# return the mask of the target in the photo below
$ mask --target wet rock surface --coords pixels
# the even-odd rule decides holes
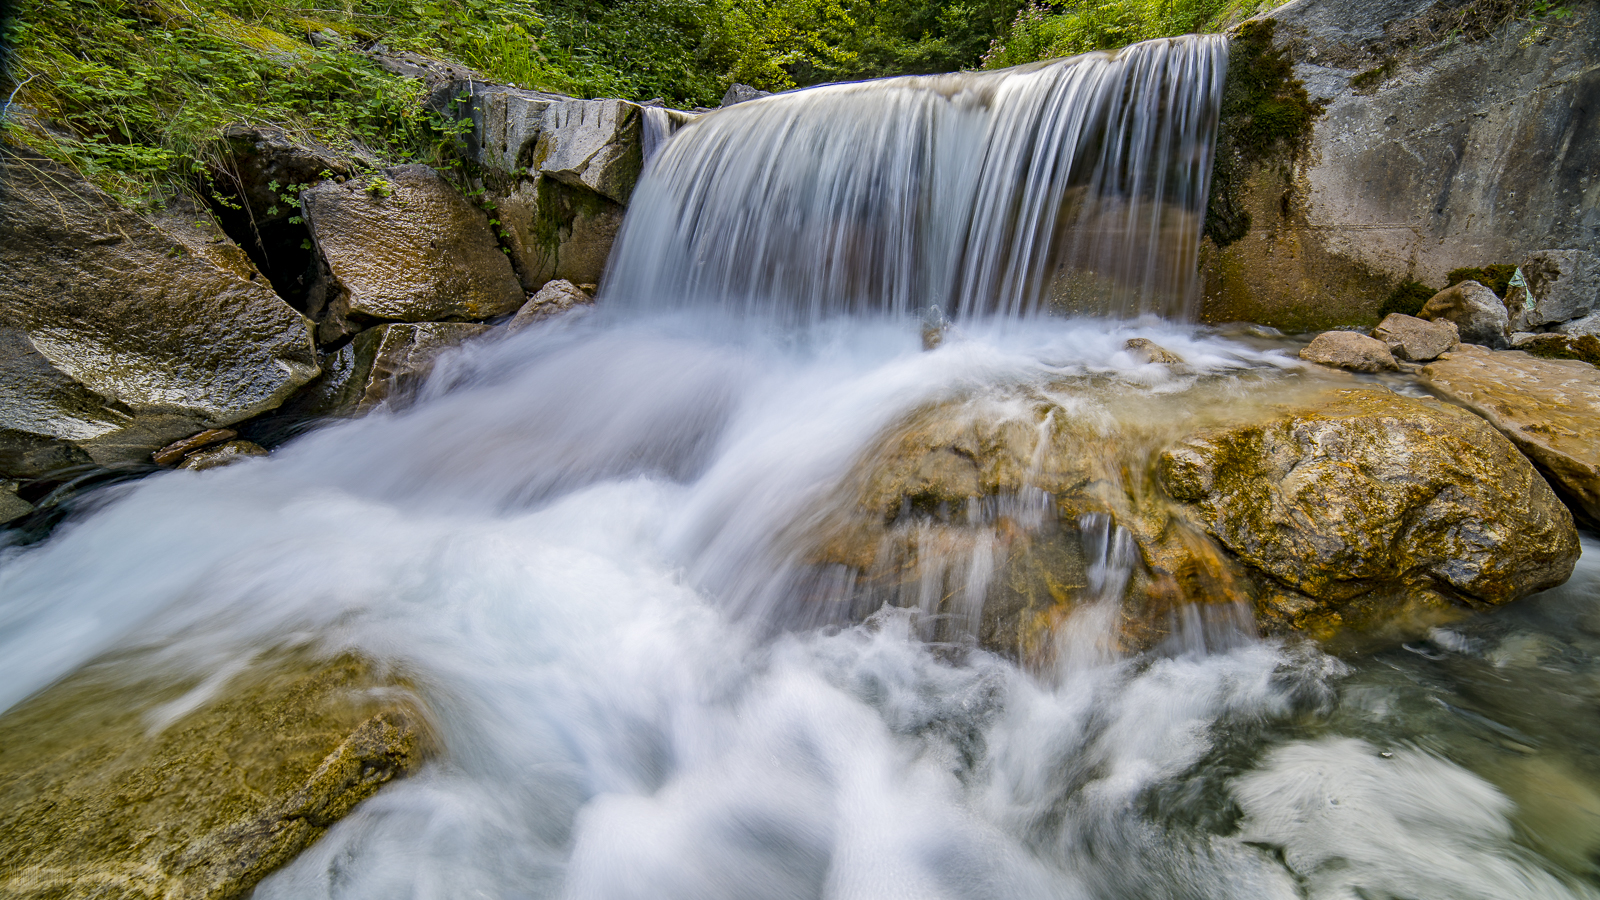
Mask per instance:
[[[570,282],[563,280],[552,280],[532,296],[504,327],[508,333],[515,333],[532,325],[577,308],[591,305],[595,302],[591,296]]]
[[[269,452],[253,442],[242,440],[232,440],[202,448],[191,453],[179,464],[178,468],[194,471],[201,471],[231,464],[247,458],[267,456]]]
[[[1590,522],[1600,522],[1600,395],[1600,370],[1584,362],[1539,359],[1520,352],[1489,352],[1465,348],[1423,368],[1422,381],[1430,390],[1477,413],[1510,439]]]
[[[255,883],[316,840],[331,825],[386,783],[416,770],[426,751],[416,704],[409,694],[356,659],[332,662],[288,661],[236,677],[223,687],[219,698],[187,713],[182,690],[118,682],[116,664],[93,666],[0,716],[0,895],[17,898],[115,897],[226,900],[248,896]]]
[[[1194,511],[1205,529],[1247,565],[1306,598],[1271,596],[1257,608],[1272,625],[1316,629],[1383,616],[1385,611],[1454,598],[1475,605],[1498,605],[1566,581],[1580,552],[1569,512],[1514,446],[1469,412],[1441,404],[1414,400],[1378,389],[1336,391],[1317,404],[1283,408],[1269,421],[1210,430],[1162,453],[1159,478],[1166,491]]]
[[[1142,648],[1171,639],[1185,617],[1244,616],[1266,631],[1299,631],[1318,637],[1402,635],[1563,583],[1580,553],[1571,515],[1517,449],[1471,412],[1432,401],[1411,399],[1377,386],[1353,388],[1310,379],[1241,389],[1202,384],[1179,398],[1125,394],[1114,399],[1068,385],[996,401],[974,400],[923,410],[885,436],[848,490],[818,513],[800,540],[817,575],[807,588],[820,617],[862,615],[884,604],[922,607],[941,622],[927,637],[955,641],[965,632],[989,649],[1026,658],[1050,653],[1048,636],[1066,619],[1098,604],[1113,603],[1127,645]]]
[[[1510,317],[1505,303],[1491,290],[1475,281],[1463,281],[1436,294],[1429,299],[1418,314],[1419,318],[1430,321],[1448,321],[1457,328],[1461,341],[1497,349],[1508,347]]]
[[[380,176],[319,184],[301,197],[306,219],[327,269],[325,308],[313,311],[320,318],[319,338],[327,342],[355,329],[346,324],[350,319],[416,322],[451,318],[482,319],[513,312],[523,301],[522,289],[483,212],[473,207],[457,190],[427,166],[407,165],[383,170]]]
[[[173,218],[156,223],[129,212],[84,181],[46,161],[19,158],[6,151],[0,165],[0,310],[0,476],[39,477],[61,466],[147,464],[151,452],[195,431],[232,424],[275,408],[319,372],[308,322],[279,298],[226,237]]]

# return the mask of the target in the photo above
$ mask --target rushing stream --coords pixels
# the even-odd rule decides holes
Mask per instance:
[[[1260,639],[1242,621],[1201,643],[1132,654],[1110,650],[1120,556],[1113,533],[1086,528],[1098,588],[1061,627],[1050,665],[1026,667],[982,650],[923,642],[919,611],[884,607],[861,624],[800,628],[806,612],[782,606],[789,526],[850,472],[877,434],[926,403],[1074,377],[1098,386],[1104,405],[1237,383],[1269,393],[1315,377],[1278,344],[1169,322],[984,315],[970,308],[935,351],[923,352],[914,292],[896,282],[876,313],[787,294],[794,281],[762,288],[808,307],[724,303],[643,302],[654,263],[664,292],[693,292],[658,234],[644,251],[634,212],[599,309],[465,348],[442,362],[412,407],[321,427],[262,458],[207,472],[172,472],[90,494],[48,541],[0,553],[0,709],[98,659],[112,677],[191,688],[142,709],[153,730],[210,701],[236,673],[289,653],[358,654],[397,671],[421,696],[441,749],[419,775],[387,786],[255,891],[262,898],[1251,898],[1600,898],[1600,545],[1591,540],[1570,584],[1401,646],[1337,658],[1306,642]],[[1180,374],[1124,350],[1128,338],[1148,337],[1187,360]],[[691,158],[690,128],[662,149],[662,161]],[[639,190],[647,198],[671,192],[662,165]]]

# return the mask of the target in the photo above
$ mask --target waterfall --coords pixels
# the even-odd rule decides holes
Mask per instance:
[[[965,73],[825,86],[742,103],[692,122],[655,154],[637,190],[612,260],[603,302],[641,307],[706,305],[798,323],[865,311],[898,315],[937,306],[957,317],[1034,314],[1046,310],[1127,317],[1152,313],[1179,320],[1191,318],[1197,293],[1197,257],[1227,58],[1227,41],[1222,36],[1191,36],[989,73]]]

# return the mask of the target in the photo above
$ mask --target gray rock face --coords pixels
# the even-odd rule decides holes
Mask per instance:
[[[1600,258],[1595,253],[1579,250],[1546,250],[1531,254],[1522,260],[1521,269],[1528,283],[1527,295],[1517,298],[1523,302],[1515,302],[1511,296],[1507,298],[1513,310],[1513,323],[1520,330],[1534,330],[1546,325],[1581,319],[1600,307]]]
[[[1593,173],[1600,170],[1600,119],[1589,113],[1600,103],[1600,14],[1593,3],[1570,4],[1573,16],[1559,24],[1514,17],[1488,35],[1456,34],[1444,17],[1461,5],[1415,0],[1297,0],[1266,15],[1277,23],[1274,41],[1285,50],[1312,98],[1329,101],[1301,155],[1263,163],[1242,180],[1234,198],[1252,216],[1248,235],[1222,249],[1209,244],[1205,253],[1205,316],[1212,321],[1249,320],[1303,331],[1373,321],[1387,296],[1404,280],[1442,285],[1451,269],[1519,261],[1534,248],[1593,248],[1600,244],[1600,200]],[[1229,79],[1251,76],[1243,69],[1230,69]]]
[[[324,359],[325,374],[284,409],[289,414],[307,417],[333,417],[363,415],[386,401],[393,403],[403,400],[408,390],[428,375],[439,353],[490,330],[489,326],[470,323],[420,323],[383,325],[363,331],[349,344]]]
[[[1559,333],[1575,336],[1580,336],[1584,335],[1600,337],[1600,313],[1596,313],[1581,318],[1566,322],[1555,327]]]
[[[1431,322],[1420,318],[1399,314],[1391,314],[1373,331],[1373,337],[1385,343],[1397,359],[1415,362],[1429,361],[1438,357],[1460,341],[1459,332],[1454,322],[1446,319]]]
[[[520,182],[498,201],[498,214],[505,228],[523,290],[535,291],[552,279],[562,279],[578,284],[598,284],[625,213],[625,207],[597,194],[541,177]]]
[[[33,478],[64,465],[144,463],[152,451],[195,431],[235,423],[274,408],[319,373],[308,321],[266,287],[242,253],[219,234],[201,234],[191,222],[147,220],[124,209],[89,184],[51,163],[0,154],[0,309],[0,475]]]
[[[1398,366],[1387,344],[1382,341],[1354,332],[1335,331],[1321,334],[1299,353],[1300,357],[1308,361],[1354,371],[1371,373],[1397,370]]]
[[[1462,341],[1498,349],[1509,347],[1509,315],[1504,303],[1493,291],[1474,281],[1464,281],[1442,291],[1430,299],[1419,313],[1420,318],[1431,321],[1444,320],[1454,323]]]
[[[579,307],[593,304],[593,298],[570,282],[563,280],[552,280],[533,295],[505,326],[507,333],[513,334],[536,323]]]
[[[470,113],[475,127],[469,150],[481,164],[495,172],[519,177],[540,175],[594,192],[618,203],[627,203],[644,163],[641,140],[642,110],[637,104],[620,100],[579,100],[498,85],[479,85],[471,88]]]
[[[511,312],[521,305],[524,296],[513,268],[501,250],[485,216],[431,169],[417,164],[384,169],[380,178],[321,183],[302,195],[304,214],[330,278],[328,307],[318,333],[325,342],[355,329],[346,323],[349,318],[411,322],[449,318],[482,319]]]

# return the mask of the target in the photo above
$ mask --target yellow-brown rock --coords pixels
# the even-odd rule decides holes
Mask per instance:
[[[1275,599],[1260,610],[1274,625],[1320,629],[1329,625],[1366,623],[1422,602],[1433,606],[1452,599],[1476,606],[1494,606],[1565,582],[1580,554],[1572,517],[1515,447],[1471,413],[1439,403],[1411,399],[1377,388],[1335,390],[1317,403],[1286,405],[1268,420],[1212,429],[1185,440],[1160,455],[1160,480],[1169,495],[1187,505],[1207,532],[1246,564],[1312,604]]]
[[[94,897],[228,900],[246,896],[261,878],[296,855],[380,786],[415,769],[423,754],[418,712],[396,690],[359,661],[346,658],[330,663],[283,663],[271,673],[239,676],[225,688],[222,699],[185,714],[185,692],[118,683],[115,663],[87,669],[0,717],[0,897],[37,899]]]
[[[1587,518],[1600,523],[1600,369],[1581,361],[1539,359],[1522,352],[1492,352],[1463,348],[1424,368],[1422,380],[1434,392],[1479,414],[1508,438],[1537,465],[1539,469]]]
[[[1158,393],[1085,382],[1021,388],[1004,395],[960,399],[920,410],[884,434],[853,480],[791,538],[820,573],[813,594],[826,619],[857,617],[886,604],[921,608],[928,615],[925,638],[971,642],[1009,655],[1036,658],[1050,653],[1052,630],[1088,604],[1117,603],[1121,646],[1145,647],[1167,638],[1184,608],[1250,608],[1264,631],[1305,630],[1321,639],[1347,632],[1404,634],[1479,607],[1503,603],[1566,580],[1580,551],[1571,517],[1529,463],[1493,429],[1465,410],[1318,377],[1203,381],[1185,391]]]

